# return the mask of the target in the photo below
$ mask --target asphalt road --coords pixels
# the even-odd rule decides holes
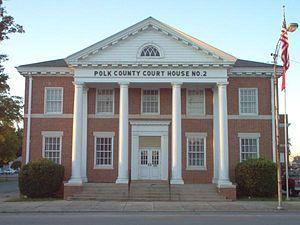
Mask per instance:
[[[27,225],[59,225],[57,224],[66,225],[142,225],[155,225],[159,224],[164,225],[218,225],[277,225],[285,224],[292,225],[300,225],[300,214],[297,212],[292,213],[285,212],[275,213],[277,212],[261,213],[241,213],[223,212],[209,213],[204,213],[193,214],[179,213],[128,213],[124,214],[102,213],[95,213],[75,214],[71,213],[61,214],[47,214],[43,213],[35,214],[0,214],[0,225],[14,225],[18,224]]]

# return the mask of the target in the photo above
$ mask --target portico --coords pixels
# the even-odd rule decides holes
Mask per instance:
[[[182,115],[181,111],[182,87],[194,86],[212,88],[214,103],[213,109],[214,133],[214,177],[212,182],[216,183],[219,187],[230,186],[232,185],[229,179],[228,145],[227,102],[227,85],[226,78],[219,78],[219,81],[212,83],[208,83],[203,79],[195,80],[192,82],[186,82],[186,78],[182,78],[173,82],[167,83],[165,81],[161,82],[160,78],[152,78],[152,87],[170,87],[172,90],[172,96],[170,104],[172,105],[172,112],[171,116],[162,120],[160,116],[145,116],[146,120],[136,120],[130,116],[128,111],[130,102],[128,92],[131,87],[135,87],[143,86],[143,79],[138,82],[130,82],[128,78],[121,81],[116,79],[106,83],[105,87],[111,85],[114,87],[119,87],[120,92],[119,99],[119,113],[117,117],[119,121],[118,138],[118,176],[115,182],[122,184],[127,184],[130,178],[133,180],[143,179],[139,174],[140,156],[139,137],[160,137],[159,152],[159,175],[154,179],[169,180],[171,184],[183,184],[182,171],[182,145],[181,141],[183,136],[181,127]],[[69,184],[80,184],[87,181],[86,156],[87,148],[86,150],[87,103],[88,102],[87,93],[89,86],[97,86],[101,87],[102,83],[89,82],[89,79],[85,78],[85,82],[80,78],[74,81],[75,88],[74,95],[73,145],[72,152],[72,175]],[[170,169],[171,173],[168,172],[169,159],[171,168]],[[170,145],[170,156],[168,153],[169,143]],[[129,152],[131,152],[131,160],[129,160]],[[206,73],[210,74],[209,69]]]

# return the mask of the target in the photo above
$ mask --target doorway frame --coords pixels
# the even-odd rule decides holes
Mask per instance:
[[[161,163],[160,174],[161,172],[160,180],[168,180],[168,156],[169,150],[168,146],[169,146],[168,142],[169,136],[169,126],[172,121],[148,121],[137,120],[133,121],[130,121],[131,129],[131,180],[139,180],[139,136],[161,136]]]

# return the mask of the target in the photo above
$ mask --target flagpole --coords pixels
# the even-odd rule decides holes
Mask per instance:
[[[279,39],[276,46],[275,51],[275,52],[271,54],[273,57],[273,62],[274,70],[273,74],[274,80],[273,78],[274,92],[274,102],[275,122],[275,134],[276,140],[275,138],[276,146],[276,157],[277,177],[277,190],[278,204],[277,209],[279,210],[283,209],[282,204],[282,190],[281,171],[280,157],[279,146],[279,110],[278,91],[278,84],[277,65],[277,61],[280,44],[280,39]]]
[[[274,53],[272,54],[273,58],[274,68],[273,80],[274,90],[274,103],[275,119],[276,153],[277,176],[278,204],[277,209],[283,209],[282,204],[282,187],[281,170],[280,155],[279,132],[279,112],[278,89],[278,83],[277,66],[277,62],[280,45],[282,44],[282,48],[281,59],[283,63],[282,80],[282,85],[281,90],[284,91],[284,127],[285,151],[286,187],[286,192],[287,200],[289,199],[288,176],[288,154],[287,125],[286,102],[286,73],[289,67],[289,60],[288,49],[289,45],[288,40],[288,32],[294,32],[298,27],[298,23],[290,23],[287,29],[286,24],[285,11],[285,7],[283,4],[283,22],[281,30],[281,34],[276,46]]]
[[[285,172],[286,184],[286,200],[290,200],[289,195],[289,186],[288,182],[289,178],[289,172],[288,167],[289,163],[288,156],[288,148],[287,131],[287,117],[286,100],[286,87],[285,85],[284,94],[284,127],[284,136],[285,142],[284,140],[285,150],[285,168],[286,174]]]

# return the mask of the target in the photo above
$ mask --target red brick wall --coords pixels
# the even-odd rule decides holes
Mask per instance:
[[[238,115],[239,113],[239,93],[238,89],[241,88],[258,88],[258,111],[260,115],[271,115],[271,96],[270,94],[271,90],[271,86],[270,79],[265,77],[229,77],[229,84],[227,88],[228,110],[228,115]]]
[[[72,144],[72,119],[68,119],[48,118],[44,119],[36,118],[32,118],[31,132],[30,155],[30,161],[36,160],[42,157],[42,142],[43,140],[41,132],[44,131],[63,131],[62,144],[62,155],[61,162],[65,167],[65,176],[67,180],[70,177],[71,171]]]
[[[211,183],[213,176],[213,119],[206,120],[186,119],[182,121],[182,172],[183,178],[185,183]],[[199,171],[200,170],[186,170],[187,157],[186,159],[187,154],[186,149],[187,151],[186,135],[185,137],[186,132],[202,132],[207,133],[206,142],[206,165],[207,169]]]
[[[73,79],[73,77],[33,77],[32,90],[33,90],[32,95],[32,113],[35,114],[43,114],[44,112],[44,97],[45,87],[63,87],[63,93],[64,97],[63,102],[63,113],[66,114],[72,114],[73,112],[74,90],[73,83],[72,85]]]
[[[228,129],[229,151],[229,155],[230,175],[230,179],[234,180],[235,169],[236,163],[240,162],[239,141],[238,133],[260,133],[259,144],[259,153],[260,157],[263,157],[268,159],[272,159],[272,125],[271,120],[228,120]]]
[[[65,175],[66,179],[70,177],[71,172],[72,136],[72,119],[62,118],[31,118],[30,151],[30,161],[38,159],[42,157],[42,131],[63,131],[62,146],[62,158],[61,162],[65,167]],[[73,98],[74,94],[73,87],[73,77],[38,77],[34,76],[32,80],[32,114],[44,114],[44,93],[45,87],[63,87],[64,89],[63,114],[73,114]],[[23,164],[25,161],[26,142],[27,128],[27,118],[24,118],[24,131],[22,151],[22,158]],[[29,79],[30,78],[26,77],[25,82],[25,101],[24,110],[25,114],[27,113],[28,103],[28,97]]]
[[[213,176],[213,119],[182,119],[182,172],[183,178],[186,183],[210,183]],[[118,118],[103,119],[97,118],[89,118],[88,121],[87,158],[88,164],[87,171],[89,182],[113,182],[117,179],[118,161]],[[272,135],[271,119],[268,120],[229,120],[228,123],[230,174],[231,179],[234,179],[234,170],[235,166],[239,161],[239,144],[238,133],[244,133],[251,132],[260,133],[260,156],[272,159]],[[42,118],[44,119],[33,118],[31,128],[31,149],[30,160],[39,159],[42,155],[42,131],[63,131],[63,140],[62,163],[66,168],[66,178],[70,178],[71,168],[72,121],[73,120],[69,118]],[[270,79],[253,77],[249,78],[242,78],[230,77],[228,88],[228,115],[238,115],[238,87],[254,87],[258,88],[259,100],[259,115],[271,115],[270,86]],[[73,110],[73,102],[74,88],[72,82],[74,78],[68,77],[33,77],[32,114],[44,114],[44,87],[64,87],[64,97],[63,114],[72,114]],[[207,133],[206,146],[206,156],[207,170],[199,171],[190,171],[186,170],[186,132],[203,132]],[[114,143],[113,169],[94,169],[94,137],[92,133],[96,131],[111,131],[115,132]],[[161,115],[169,116],[169,120],[171,119],[172,109],[172,88],[160,88],[160,109]],[[140,114],[141,108],[141,88],[129,88],[129,114]],[[205,88],[206,115],[213,115],[213,93],[211,88]],[[95,114],[95,100],[96,88],[90,88],[88,92],[88,114]],[[119,89],[115,87],[115,114],[119,114]],[[186,89],[182,88],[182,114],[186,114]],[[171,175],[171,129],[169,129],[169,175]],[[131,130],[129,126],[129,165],[131,157]],[[25,98],[27,101],[28,78],[26,78],[26,89]],[[26,139],[26,119],[24,125],[24,139]],[[23,146],[23,160],[25,160],[25,140]],[[27,112],[26,101],[25,103],[25,113]],[[163,119],[158,116],[154,120]]]
[[[118,168],[118,119],[88,119],[88,134],[87,145],[88,143],[87,152],[87,177],[90,182],[113,182],[116,180],[118,173],[117,174]],[[113,165],[113,169],[94,169],[94,139],[93,132],[115,132],[114,141],[113,145],[114,145]]]
[[[229,155],[230,177],[234,181],[235,168],[236,164],[240,161],[239,142],[238,133],[260,133],[259,146],[259,156],[265,158],[272,159],[272,125],[271,119],[266,120],[228,120]],[[239,93],[238,88],[258,88],[258,109],[259,115],[271,115],[271,86],[270,79],[264,77],[260,78],[256,77],[229,77],[229,84],[227,90],[228,115],[239,115]]]

